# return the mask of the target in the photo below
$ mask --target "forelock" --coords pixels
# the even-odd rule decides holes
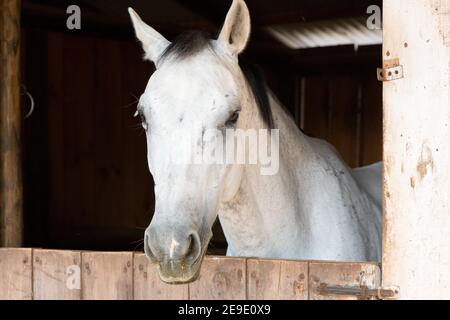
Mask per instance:
[[[212,49],[212,40],[208,33],[203,31],[193,30],[191,31],[187,31],[181,34],[175,38],[162,54],[161,59],[162,60],[170,58],[171,59],[181,60],[190,57],[194,56],[204,50],[208,49]]]

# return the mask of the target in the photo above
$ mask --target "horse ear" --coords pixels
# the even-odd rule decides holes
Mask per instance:
[[[160,58],[162,54],[171,43],[166,39],[158,32],[154,29],[145,23],[140,17],[132,8],[128,8],[129,13],[135,30],[136,36],[142,44],[145,52],[145,56],[144,59],[152,61],[157,66]]]
[[[230,50],[233,55],[237,55],[241,53],[245,48],[249,39],[251,29],[250,14],[247,6],[243,0],[233,0],[233,2],[226,17],[223,27],[219,36],[218,41],[229,50]]]

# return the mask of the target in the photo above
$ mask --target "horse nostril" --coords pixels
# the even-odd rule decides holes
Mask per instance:
[[[186,252],[186,256],[185,258],[187,262],[191,262],[192,263],[196,261],[199,257],[201,253],[201,243],[198,234],[194,233],[196,234],[191,234],[188,239],[189,243],[188,249]]]

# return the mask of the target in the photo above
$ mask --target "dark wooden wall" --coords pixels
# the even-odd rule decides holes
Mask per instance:
[[[381,59],[382,55],[381,46],[372,46],[362,47],[357,50],[352,46],[341,46],[339,47],[306,49],[289,51],[274,57],[267,54],[259,54],[253,50],[246,52],[248,59],[258,62],[264,69],[269,86],[278,96],[281,101],[292,114],[298,125],[306,134],[329,141],[335,146],[348,165],[352,167],[358,167],[368,165],[382,160],[382,83],[377,80],[376,70],[382,63]]]
[[[141,94],[152,71],[152,66],[142,62],[140,47],[133,41],[127,41],[85,36],[81,37],[58,33],[45,33],[29,29],[25,34],[28,50],[24,60],[27,87],[36,99],[36,111],[25,123],[27,159],[25,165],[28,206],[26,216],[30,233],[27,242],[34,245],[37,241],[51,247],[120,248],[130,248],[139,243],[131,243],[142,238],[143,230],[150,220],[154,201],[152,180],[147,168],[145,138],[138,120],[133,117],[136,107],[137,97]]]
[[[22,147],[21,128],[22,116],[20,106],[20,64],[21,58],[20,49],[21,27],[20,22],[21,2],[17,0],[1,0],[0,5],[0,247],[21,247],[23,240],[23,183],[21,165],[22,158],[21,151]]]
[[[335,146],[347,164],[353,167],[358,167],[371,164],[382,160],[382,84],[377,80],[375,72],[369,70],[358,73],[348,73],[309,75],[301,78],[300,105],[299,125],[310,135],[327,140]]]
[[[24,43],[23,58],[23,82],[35,98],[36,109],[32,116],[24,122],[25,234],[25,245],[36,247],[110,250],[132,250],[140,245],[144,230],[150,221],[154,206],[153,183],[147,167],[145,138],[137,120],[133,118],[138,97],[143,92],[153,67],[142,61],[141,49],[137,41],[88,35],[75,35],[29,28],[23,32]],[[323,71],[316,73],[283,65],[263,62],[263,68],[266,72],[271,87],[308,133],[332,142],[352,167],[381,160],[381,87],[372,68],[348,73],[348,69],[330,72]],[[226,246],[220,227],[216,225],[212,253],[223,253]],[[27,108],[27,100],[23,99],[23,107]]]

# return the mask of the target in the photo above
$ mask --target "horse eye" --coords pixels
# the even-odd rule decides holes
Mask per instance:
[[[144,115],[141,113],[139,114],[141,122],[144,124],[146,123],[146,119]]]
[[[232,126],[236,124],[239,118],[240,113],[239,111],[235,111],[230,117],[227,121],[226,124],[226,126]]]
[[[142,126],[145,131],[148,131],[148,126],[145,120],[146,119],[142,119]]]
[[[142,111],[143,110],[139,110],[135,115],[135,117],[139,116],[141,121],[142,126],[147,132],[148,128],[147,122],[145,116]]]

